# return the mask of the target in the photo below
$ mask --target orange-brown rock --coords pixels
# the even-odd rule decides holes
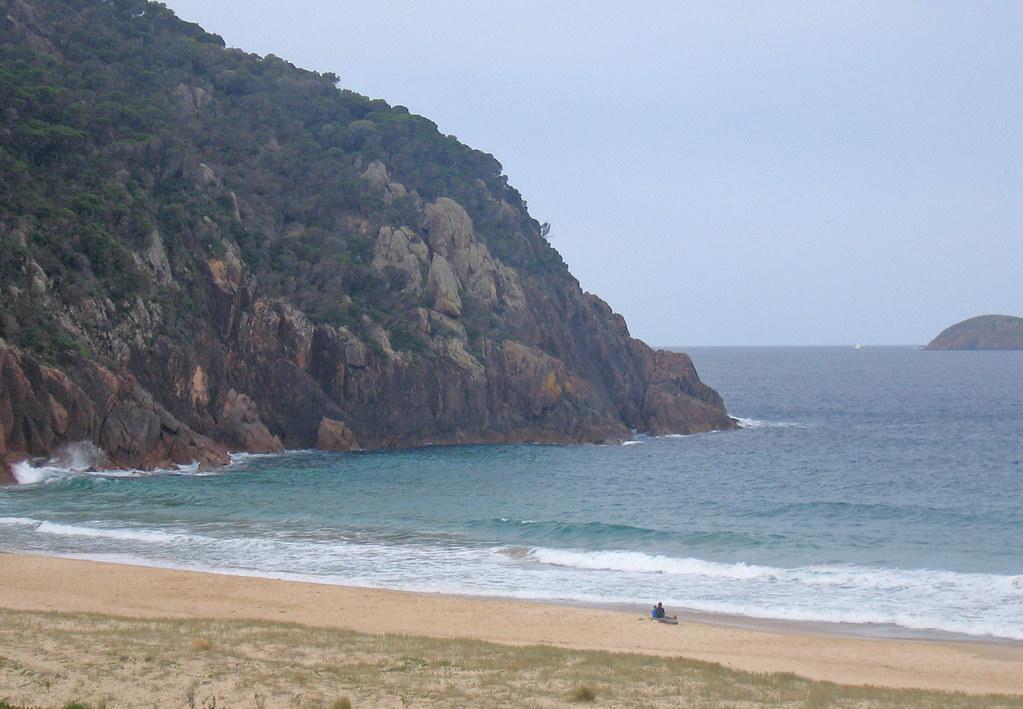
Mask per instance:
[[[10,345],[0,345],[0,434],[7,450],[33,455],[48,455],[65,445],[81,441],[92,442],[105,452],[113,466],[145,469],[198,462],[207,466],[217,466],[230,462],[226,450],[206,437],[198,434],[174,417],[129,375],[119,375],[92,362],[81,362],[69,373],[42,364],[35,358]]]
[[[260,419],[258,408],[253,400],[245,394],[230,389],[224,398],[219,419],[220,427],[235,446],[244,451],[255,453],[281,453],[284,448],[279,438],[271,433]]]
[[[316,448],[329,451],[350,451],[358,448],[358,443],[354,434],[344,423],[333,419],[323,418],[318,428]]]
[[[6,454],[5,456],[0,456],[0,485],[12,484],[16,482],[11,467],[12,463],[7,460]]]
[[[644,405],[647,417],[645,429],[655,435],[683,432],[693,433],[734,428],[735,424],[724,412],[723,402],[715,391],[701,382],[689,356],[683,353],[660,350],[654,353]]]

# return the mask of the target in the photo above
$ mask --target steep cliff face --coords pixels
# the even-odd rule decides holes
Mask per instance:
[[[230,461],[224,449],[180,422],[153,398],[131,375],[117,374],[93,362],[83,361],[65,371],[45,366],[16,348],[0,343],[0,451],[6,463],[15,459],[18,452],[29,455],[47,455],[71,443],[89,440],[105,451],[111,464],[139,468],[197,462],[206,466],[223,465]],[[5,464],[4,473],[9,479],[10,469]]]
[[[968,319],[945,329],[927,345],[928,350],[1023,350],[1023,318],[1001,315],[985,315]]]
[[[701,383],[688,356],[653,350],[630,336],[625,321],[598,298],[581,290],[493,159],[440,134],[430,121],[334,87],[335,78],[302,71],[272,56],[263,58],[224,48],[219,38],[180,21],[160,5],[134,1],[16,0],[3,3],[0,162],[5,175],[0,206],[0,455],[45,455],[72,441],[91,440],[107,452],[110,464],[145,467],[196,460],[215,466],[232,450],[271,452],[299,446],[339,450],[458,442],[597,441],[626,439],[633,431],[686,433],[735,427],[716,393]]]

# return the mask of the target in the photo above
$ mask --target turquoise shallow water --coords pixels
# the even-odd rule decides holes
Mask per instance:
[[[90,474],[73,472],[74,460],[59,466],[23,466],[18,473],[27,484],[0,489],[0,550],[61,554],[380,587],[605,603],[652,603],[765,618],[847,622],[1023,639],[1023,352],[925,352],[910,348],[699,348],[690,351],[704,380],[716,387],[745,426],[742,431],[682,437],[643,438],[623,446],[470,446],[352,454],[293,452],[282,456],[244,457],[219,474]]]

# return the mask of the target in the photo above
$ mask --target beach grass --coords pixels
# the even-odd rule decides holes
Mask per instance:
[[[24,612],[0,609],[0,707],[62,707],[183,706],[196,708],[301,706],[306,707],[548,707],[567,706],[632,707],[1023,707],[1023,697],[843,686],[782,673],[762,674],[738,671],[702,661],[594,651],[577,651],[541,645],[511,646],[479,641],[371,634],[255,621],[137,620],[91,614]]]

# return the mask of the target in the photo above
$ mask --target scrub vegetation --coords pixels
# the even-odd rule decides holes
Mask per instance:
[[[0,20],[0,231],[1,336],[53,362],[87,353],[79,351],[72,333],[32,296],[33,260],[52,281],[53,294],[66,303],[94,297],[109,298],[114,307],[141,298],[159,302],[172,330],[176,322],[183,338],[199,307],[194,256],[222,257],[226,238],[237,244],[264,292],[288,298],[315,321],[363,328],[364,316],[385,324],[399,297],[370,265],[379,225],[417,223],[417,204],[443,195],[455,199],[471,214],[478,235],[505,264],[535,272],[564,268],[560,256],[541,239],[525,244],[521,232],[541,234],[541,225],[527,216],[519,193],[508,185],[499,161],[440,132],[434,123],[407,110],[339,88],[337,75],[303,70],[272,54],[262,56],[226,48],[221,37],[180,19],[160,3],[137,0],[36,0]],[[147,247],[154,228],[163,236],[174,282],[154,282],[133,256]],[[361,176],[375,160],[387,165],[391,178],[409,188],[388,196]],[[472,327],[485,327],[486,313],[468,314]]]
[[[758,674],[731,670],[715,664],[684,659],[559,649],[547,646],[507,646],[485,642],[388,635],[381,636],[284,624],[182,620],[133,620],[93,615],[0,611],[0,708],[39,706],[119,707],[124,706],[255,707],[292,706],[315,707],[551,707],[583,704],[600,707],[747,707],[758,706],[811,707],[1023,707],[1023,697],[986,696],[849,686],[808,680],[789,674]]]

